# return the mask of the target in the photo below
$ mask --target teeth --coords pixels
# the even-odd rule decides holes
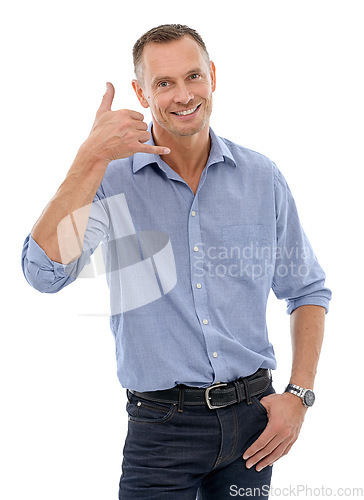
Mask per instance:
[[[180,116],[183,116],[191,114],[197,110],[198,106],[197,107],[189,110],[178,112],[176,112],[174,113]]]

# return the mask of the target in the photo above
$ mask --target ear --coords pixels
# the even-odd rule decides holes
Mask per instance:
[[[210,74],[211,82],[212,92],[214,92],[216,88],[216,69],[215,65],[213,61],[210,61]]]
[[[147,99],[145,98],[144,91],[140,84],[139,84],[138,80],[134,79],[133,81],[132,79],[132,85],[135,92],[140,103],[144,108],[148,108],[149,106]]]

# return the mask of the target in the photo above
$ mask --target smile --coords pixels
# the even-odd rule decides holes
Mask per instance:
[[[201,104],[199,105],[194,108],[190,108],[192,109],[176,112],[172,112],[172,114],[174,114],[178,116],[184,116],[189,115],[195,112],[201,105]]]

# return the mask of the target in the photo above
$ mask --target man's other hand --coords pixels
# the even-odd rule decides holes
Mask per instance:
[[[294,395],[289,393],[271,394],[261,399],[260,401],[267,411],[268,417],[268,424],[257,440],[247,449],[243,455],[243,459],[245,459],[247,468],[255,466],[257,471],[261,470],[265,467],[271,465],[280,458],[288,453],[294,443],[297,439],[304,420],[307,409],[302,403],[301,399]]]

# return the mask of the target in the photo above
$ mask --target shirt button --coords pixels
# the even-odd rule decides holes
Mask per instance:
[[[216,352],[214,352],[213,355],[214,358],[217,358],[218,357],[218,353]]]
[[[196,286],[199,290],[202,286],[201,283],[197,283]]]
[[[205,319],[201,322],[205,325],[209,324],[208,323],[208,320],[206,319]]]
[[[195,216],[196,214],[197,213],[193,210],[191,213],[192,216]]]
[[[198,246],[194,246],[193,250],[196,252],[200,249],[199,248]]]

